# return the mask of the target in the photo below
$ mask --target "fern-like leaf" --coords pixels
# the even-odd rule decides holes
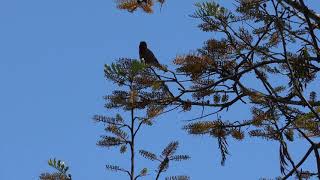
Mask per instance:
[[[152,161],[157,160],[157,156],[155,154],[148,151],[142,150],[139,151],[139,152],[142,157],[143,155],[143,157]]]
[[[181,161],[190,159],[190,156],[186,155],[177,155],[170,157],[170,160],[177,161]]]
[[[113,171],[116,172],[120,171],[124,172],[127,171],[119,166],[113,165],[106,165],[106,169],[109,171]]]
[[[178,147],[179,143],[176,141],[174,141],[170,143],[162,152],[162,156],[168,157],[169,156],[173,155],[176,151]]]
[[[188,176],[183,175],[181,176],[174,176],[166,177],[165,180],[190,180],[190,177]]]

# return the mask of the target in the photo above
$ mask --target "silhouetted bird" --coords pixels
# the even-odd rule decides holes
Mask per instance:
[[[158,62],[157,58],[156,58],[151,50],[147,48],[147,44],[145,41],[141,41],[139,45],[139,52],[140,60],[146,64],[147,65],[156,67],[166,72],[168,72],[167,68],[163,66]],[[162,87],[168,92],[171,97],[175,97],[174,96],[170,91],[168,87],[158,74],[151,68],[154,73],[162,83]]]
[[[145,64],[157,67],[161,69],[163,69],[163,67],[162,67],[153,53],[149,48],[148,50],[147,43],[145,41],[141,41],[139,47],[139,54],[141,61],[143,61]]]

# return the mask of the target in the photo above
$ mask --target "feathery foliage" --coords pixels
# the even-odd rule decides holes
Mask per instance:
[[[128,112],[130,116],[126,118],[122,117],[125,115],[116,114],[115,117],[111,117],[102,115],[96,115],[93,117],[94,121],[105,124],[105,130],[108,135],[101,136],[101,138],[96,145],[103,147],[119,147],[121,155],[130,152],[130,169],[123,168],[119,166],[110,164],[106,166],[107,170],[117,172],[123,172],[129,175],[131,180],[135,180],[143,176],[147,176],[149,171],[148,168],[143,168],[139,173],[135,174],[135,163],[136,135],[140,132],[143,126],[151,126],[156,117],[160,115],[168,104],[172,101],[171,94],[167,92],[167,87],[159,78],[153,69],[143,63],[133,59],[122,58],[110,65],[105,65],[105,76],[108,80],[113,82],[120,88],[112,92],[112,94],[105,97],[106,102],[105,106],[107,110],[111,109],[115,109]],[[172,156],[175,152],[178,146],[178,142],[173,142],[164,150],[162,156],[158,157],[154,154],[144,150],[140,150],[139,152],[143,157],[153,161],[160,161],[157,173],[159,174],[167,169],[170,160],[177,161],[185,160],[190,157],[185,155]]]
[[[117,5],[117,8],[123,10],[127,10],[127,11],[132,13],[138,9],[142,9],[145,13],[153,13],[153,7],[155,2],[159,3],[162,6],[165,2],[165,0],[118,0],[116,1]]]
[[[178,141],[174,141],[170,143],[163,149],[163,150],[160,156],[158,156],[155,154],[151,152],[144,150],[140,150],[139,152],[141,156],[152,161],[157,161],[161,163],[158,165],[158,169],[156,170],[157,174],[155,179],[157,180],[159,179],[161,174],[166,171],[169,167],[169,162],[172,161],[181,161],[190,159],[191,158],[187,155],[174,155],[177,150],[179,145]],[[182,180],[189,179],[189,177],[187,176],[173,176],[165,178],[168,179],[177,179]]]
[[[127,170],[113,165],[107,165],[108,170],[127,172],[131,180],[147,175],[149,171],[145,167],[135,176],[134,163],[135,136],[143,125],[152,125],[156,117],[164,113],[168,107],[181,108],[184,112],[193,110],[195,106],[202,107],[202,112],[183,127],[191,135],[207,135],[217,140],[221,155],[221,163],[223,166],[229,153],[227,138],[233,138],[239,140],[246,138],[260,138],[279,143],[279,162],[282,179],[288,179],[294,175],[299,179],[316,177],[320,175],[320,158],[318,150],[320,146],[318,139],[320,135],[319,125],[320,119],[320,101],[316,98],[320,88],[313,88],[312,83],[318,83],[320,56],[319,42],[320,16],[301,0],[235,0],[235,9],[229,10],[212,1],[196,3],[196,10],[192,17],[201,21],[199,27],[203,32],[215,33],[213,37],[204,42],[203,46],[192,53],[177,56],[173,61],[177,68],[162,76],[157,75],[155,70],[136,60],[123,58],[112,64],[105,66],[105,77],[119,87],[109,95],[105,96],[107,110],[113,109],[130,112],[131,118],[124,118],[118,114],[114,117],[98,115],[94,116],[94,121],[106,124],[105,130],[109,135],[103,136],[97,144],[104,147],[119,147],[121,153],[131,152],[131,169]],[[149,160],[159,162],[156,179],[167,170],[171,161],[182,161],[190,158],[186,155],[174,155],[178,147],[178,142],[171,142],[162,152],[160,156],[145,150],[139,150],[140,155]],[[140,9],[147,13],[152,13],[155,2],[163,4],[165,0],[117,0],[118,9],[133,12]],[[236,104],[242,104],[243,109],[251,109],[251,118],[244,119],[225,120],[219,117],[216,121],[210,117],[221,112],[226,112]],[[298,162],[294,162],[287,142],[293,143],[302,138],[309,144],[309,148]],[[304,170],[300,168],[313,152],[317,170]],[[190,179],[186,176],[172,176],[165,179]],[[145,116],[136,116],[136,111],[140,111]],[[206,108],[210,113],[204,114]]]
[[[71,175],[72,174],[68,174],[69,167],[65,165],[66,164],[62,161],[60,160],[56,160],[55,158],[53,159],[49,159],[48,164],[50,166],[56,170],[58,172],[52,173],[42,173],[39,178],[41,179],[39,180],[72,180]]]

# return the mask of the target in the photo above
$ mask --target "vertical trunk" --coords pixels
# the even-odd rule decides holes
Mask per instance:
[[[134,180],[134,160],[135,156],[134,147],[135,144],[134,139],[135,141],[134,136],[134,111],[132,107],[131,112],[131,147],[130,145],[131,149],[131,180]]]

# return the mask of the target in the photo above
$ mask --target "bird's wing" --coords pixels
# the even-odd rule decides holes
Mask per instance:
[[[146,59],[148,62],[146,63],[154,64],[152,65],[158,66],[161,64],[159,62],[151,50],[147,49],[146,55]]]

